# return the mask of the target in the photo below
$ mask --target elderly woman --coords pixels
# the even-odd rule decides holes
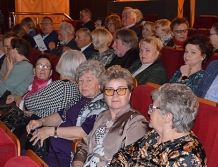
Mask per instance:
[[[47,164],[52,167],[58,167],[57,161],[54,152],[55,152],[60,162],[61,166],[65,167],[70,166],[72,144],[72,140],[83,137],[87,136],[92,129],[96,118],[98,114],[102,111],[107,109],[107,105],[104,101],[104,98],[100,91],[100,80],[101,76],[104,71],[104,65],[97,61],[93,60],[89,60],[80,64],[76,71],[77,79],[78,84],[80,92],[83,96],[79,102],[74,105],[73,106],[70,102],[67,107],[64,109],[47,117],[36,120],[31,121],[27,126],[27,132],[30,133],[30,131],[35,129],[35,128],[43,126],[43,127],[33,133],[32,142],[34,139],[34,145],[40,139],[42,143],[45,138],[50,137],[50,141],[55,151],[49,150],[49,154],[46,160]]]
[[[168,42],[167,46],[170,46],[176,48],[182,48],[184,44],[185,40],[186,41],[188,37],[188,30],[189,24],[186,18],[182,18],[176,17],[178,18],[174,18],[171,22],[171,25],[170,25],[172,33],[173,33],[173,38]]]
[[[188,39],[184,44],[184,48],[185,52],[184,53],[184,57],[185,65],[181,66],[179,70],[176,71],[174,75],[170,81],[170,83],[178,83],[185,84],[188,86],[195,92],[204,74],[204,70],[202,68],[202,64],[204,64],[209,60],[212,55],[213,51],[213,47],[211,43],[207,37],[203,35],[197,35]]]
[[[143,25],[142,32],[142,36],[143,38],[147,38],[153,36],[154,36],[154,29],[155,25],[154,22],[152,22],[146,21]]]
[[[103,28],[98,28],[91,32],[92,38],[92,42],[95,49],[99,51],[95,53],[88,59],[90,59],[97,60],[101,62],[106,66],[106,65],[110,64],[110,63],[115,55],[113,49],[109,49],[109,47],[111,44],[113,38],[111,34],[107,29]]]
[[[211,42],[213,46],[213,51],[216,53],[218,53],[218,23],[214,23],[216,24],[213,24],[212,28],[210,29],[210,33],[209,37]]]
[[[157,20],[155,23],[155,34],[162,42],[165,47],[172,38],[172,35],[170,27],[171,22],[169,20],[165,19],[159,19],[161,20]]]
[[[167,74],[165,68],[163,64],[159,58],[160,56],[160,52],[163,46],[162,42],[157,38],[155,37],[150,37],[146,39],[142,39],[139,44],[139,49],[140,47],[139,54],[140,60],[136,60],[129,68],[130,73],[137,79],[139,85],[146,84],[147,82],[151,82],[162,85],[168,81]]]
[[[122,27],[122,22],[120,18],[121,17],[116,14],[112,14],[108,16],[107,16],[105,20],[105,26],[109,31],[112,35],[118,30]]]
[[[86,60],[85,56],[80,52],[75,50],[71,50],[63,53],[57,65],[56,69],[60,74],[60,80],[55,81],[50,84],[36,93],[31,95],[30,96],[26,98],[25,103],[26,109],[33,112],[38,118],[47,116],[62,109],[66,107],[66,105],[70,102],[74,104],[75,104],[80,100],[81,96],[80,92],[79,94],[78,86],[75,79],[76,72],[76,68],[83,62]]]
[[[29,87],[27,92],[22,96],[20,96],[16,94],[12,94],[7,97],[7,98],[6,104],[9,104],[13,102],[14,101],[19,108],[23,110],[24,110],[24,102],[27,98],[29,96],[32,94],[36,93],[51,83],[52,81],[51,77],[53,68],[50,58],[46,55],[42,54],[44,55],[39,56],[34,65],[33,66],[34,79],[32,83]],[[27,116],[32,113],[24,111],[25,112]]]
[[[194,124],[194,121],[197,115],[199,103],[198,103],[197,98],[193,93],[191,89],[185,85],[177,84],[165,84],[158,89],[153,92],[152,93],[153,104],[150,105],[148,111],[151,119],[149,125],[153,129],[145,135],[145,136],[134,143],[124,148],[119,150],[114,156],[111,162],[110,166],[117,166],[115,167],[124,166],[197,166],[206,167],[206,154],[202,145],[198,139],[191,130]]]
[[[111,160],[113,154],[117,152],[119,148],[123,148],[123,147],[132,143],[144,135],[142,133],[146,133],[148,129],[146,120],[144,116],[139,113],[130,107],[129,101],[133,87],[132,78],[130,73],[125,69],[118,66],[112,66],[103,74],[101,85],[101,89],[104,93],[105,100],[109,108],[110,109],[100,113],[94,125],[93,129],[88,136],[84,138],[82,143],[79,146],[79,150],[76,154],[74,158],[73,166],[81,167],[96,166],[106,166]]]

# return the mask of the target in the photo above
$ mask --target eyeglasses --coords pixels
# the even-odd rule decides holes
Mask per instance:
[[[174,32],[176,32],[178,34],[187,33],[188,31],[188,29],[183,29],[185,30],[174,30]]]
[[[148,112],[149,116],[153,111],[154,113],[154,109],[162,109],[158,107],[157,107],[152,104],[151,105],[150,103]]]
[[[113,96],[115,91],[116,91],[117,94],[121,96],[125,95],[126,94],[126,90],[129,88],[119,88],[115,90],[113,89],[105,89],[104,92],[106,96]]]
[[[48,26],[52,25],[52,23],[40,23],[40,26]]]
[[[42,69],[48,70],[51,69],[51,66],[38,64],[37,63],[36,68],[43,70]]]

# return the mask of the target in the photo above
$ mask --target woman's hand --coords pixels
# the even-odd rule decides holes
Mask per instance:
[[[34,146],[38,141],[39,139],[40,141],[41,148],[43,145],[43,141],[49,137],[54,135],[54,127],[45,127],[41,128],[37,130],[36,129],[32,135],[34,136],[30,139],[30,142],[34,141],[33,144]]]
[[[35,130],[34,129],[42,126],[43,124],[42,120],[40,119],[38,120],[34,120],[30,121],[28,125],[26,127],[27,133],[29,134],[31,130]]]
[[[6,104],[9,104],[13,102],[14,100],[16,102],[16,106],[20,107],[19,106],[20,102],[22,101],[22,97],[18,95],[14,94],[12,94],[8,96],[6,102]]]
[[[189,65],[184,65],[180,67],[180,71],[182,75],[183,76],[187,76],[187,78],[190,74],[191,69],[190,69]]]
[[[28,117],[32,116],[34,113],[33,111],[28,111],[24,110],[24,115]]]

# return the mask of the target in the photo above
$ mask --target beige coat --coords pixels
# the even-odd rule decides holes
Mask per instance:
[[[131,144],[137,140],[145,135],[149,129],[148,126],[146,118],[135,110],[131,108],[129,104],[119,112],[116,116],[115,122],[114,123],[107,134],[103,142],[104,152],[105,153],[103,157],[97,155],[101,160],[102,161],[106,161],[106,163],[110,163],[111,160],[113,156],[119,149],[124,147],[127,145]],[[103,123],[107,121],[109,116],[111,115],[109,110],[108,110],[99,114],[99,115],[94,125],[93,129],[87,137],[85,137],[78,147],[78,152],[75,154],[74,161],[79,161],[84,163],[85,162],[88,155],[92,153],[93,148],[91,140],[93,140],[95,133],[95,132]]]

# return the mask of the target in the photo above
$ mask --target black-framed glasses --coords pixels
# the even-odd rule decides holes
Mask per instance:
[[[154,113],[154,109],[159,109],[160,110],[162,108],[158,107],[157,107],[152,104],[151,105],[150,103],[148,112],[149,116],[153,111]]]
[[[188,29],[183,29],[185,30],[174,30],[174,32],[176,32],[178,34],[187,33],[188,31]]]
[[[115,90],[113,89],[105,89],[104,92],[106,96],[113,96],[115,91],[118,95],[122,96],[126,94],[126,90],[129,88],[119,88]]]
[[[36,67],[37,68],[42,70],[43,69],[47,70],[51,69],[51,66],[39,64],[37,64]]]

